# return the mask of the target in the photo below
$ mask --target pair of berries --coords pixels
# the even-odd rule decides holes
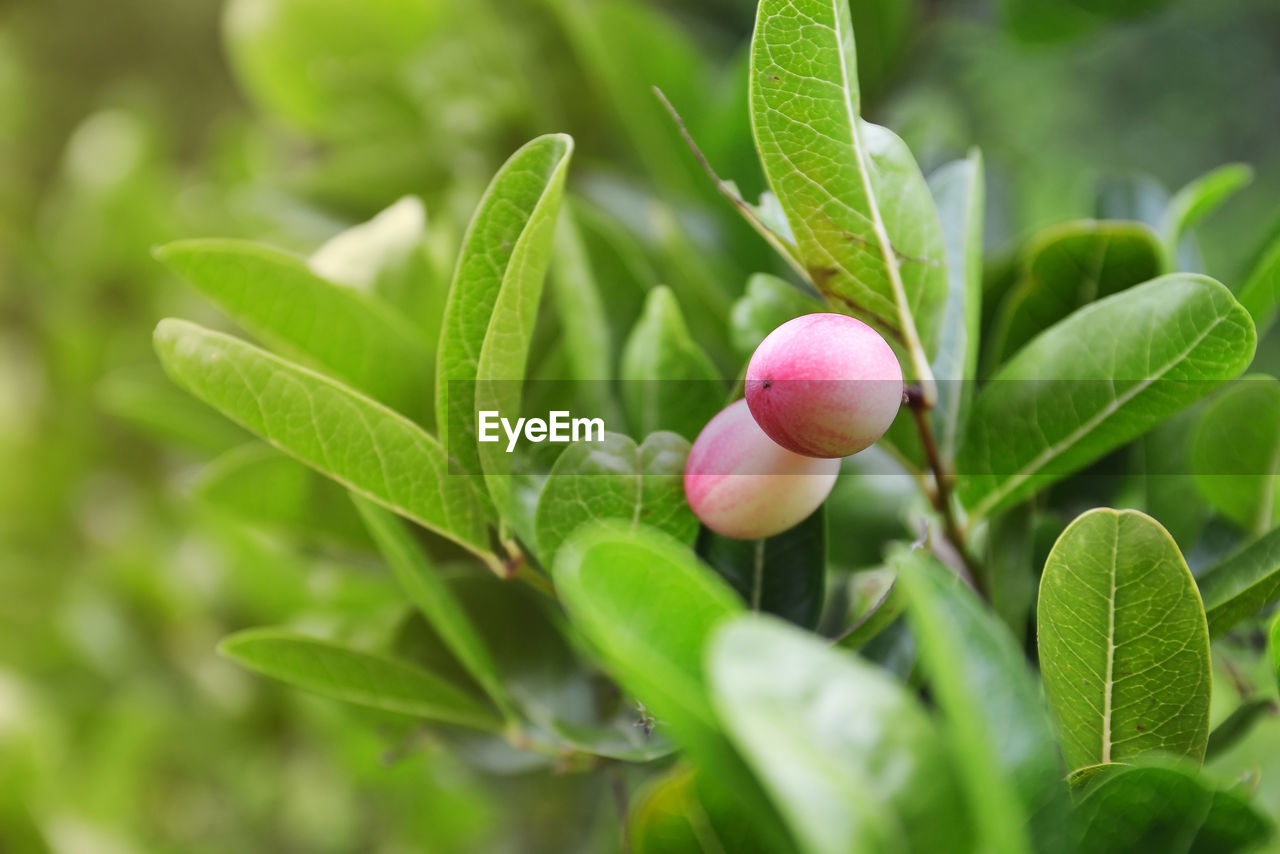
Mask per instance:
[[[901,368],[890,346],[874,329],[857,320],[841,314],[821,313],[798,317],[779,326],[762,341],[748,364],[744,398],[729,405],[707,423],[692,446],[684,477],[684,489],[690,506],[701,521],[713,531],[732,538],[754,539],[772,536],[793,527],[817,509],[834,486],[842,458],[867,448],[882,436],[895,419],[904,394]]]

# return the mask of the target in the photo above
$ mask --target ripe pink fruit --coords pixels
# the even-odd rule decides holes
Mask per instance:
[[[705,525],[721,535],[739,539],[754,539],[772,536],[795,526],[820,506],[833,488],[840,465],[839,460],[801,456],[777,445],[760,429],[743,399],[721,410],[700,432],[691,449],[684,476],[684,490],[692,510]]]
[[[750,360],[746,375],[746,398],[752,415],[768,436],[788,450],[811,457],[836,458],[858,453],[878,440],[892,424],[903,399],[902,369],[891,347],[874,329],[853,318],[835,313],[817,313],[796,318],[779,326],[762,341]]]

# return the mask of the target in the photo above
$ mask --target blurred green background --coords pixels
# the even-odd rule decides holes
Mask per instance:
[[[406,725],[311,698],[248,675],[215,655],[217,639],[247,625],[284,622],[380,643],[404,612],[402,598],[366,554],[298,532],[260,529],[189,498],[201,465],[246,437],[166,383],[150,352],[150,329],[165,314],[221,321],[150,258],[150,247],[181,236],[250,236],[304,253],[409,194],[424,200],[428,222],[398,295],[430,330],[467,217],[486,180],[512,149],[538,132],[569,131],[579,142],[571,186],[599,268],[608,272],[610,325],[629,330],[646,288],[668,282],[727,374],[738,367],[719,318],[753,272],[779,265],[716,195],[649,88],[661,85],[718,171],[753,196],[763,188],[747,128],[745,50],[755,10],[751,0],[183,0],[8,0],[0,4],[0,852],[597,851],[615,843],[617,820],[612,799],[584,776],[466,761]],[[1250,163],[1254,180],[1200,226],[1185,260],[1232,285],[1280,227],[1280,5],[1273,0],[1007,0],[987,2],[852,0],[867,116],[902,133],[926,170],[977,145],[989,164],[988,253],[1000,260],[1036,228],[1073,217],[1148,217],[1178,186],[1224,162]],[[1280,748],[1271,726],[1223,759],[1232,774]],[[1280,809],[1280,760],[1262,774],[1264,807]],[[1273,334],[1256,367],[1276,373],[1280,357]]]

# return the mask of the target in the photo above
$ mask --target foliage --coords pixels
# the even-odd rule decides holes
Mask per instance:
[[[1280,750],[1275,714],[1280,548],[1280,360],[1270,328],[1280,301],[1280,242],[1271,226],[1275,161],[1220,166],[1168,193],[1144,175],[1097,180],[1034,105],[1051,102],[1064,117],[1125,110],[1124,99],[1037,43],[1067,38],[1100,52],[1213,25],[1237,35],[1244,59],[1268,48],[1263,4],[1002,2],[998,22],[909,2],[778,0],[674,10],[637,0],[483,2],[232,0],[221,13],[229,75],[201,97],[198,72],[167,82],[185,33],[211,33],[212,7],[161,9],[125,3],[118,45],[152,19],[174,44],[111,79],[146,83],[75,105],[42,72],[43,12],[16,17],[22,38],[0,37],[0,127],[23,134],[0,185],[1,308],[19,320],[0,348],[0,794],[0,850],[761,851],[1235,851],[1273,842]],[[848,460],[833,498],[796,528],[762,541],[731,541],[698,526],[680,486],[690,440],[739,389],[749,353],[779,323],[809,311],[842,311],[876,326],[897,350],[913,394],[881,444]],[[1169,128],[1138,116],[1142,140],[1161,137],[1147,166],[1167,182],[1256,151],[1223,145],[1197,112]],[[477,442],[476,411],[601,415],[604,441],[520,447]],[[1164,88],[1202,104],[1161,49],[1136,52]],[[83,112],[108,104],[75,128],[61,164],[44,160]],[[178,126],[172,104],[222,105]],[[59,128],[35,109],[44,97],[67,115]],[[1245,109],[1219,97],[1223,124]]]

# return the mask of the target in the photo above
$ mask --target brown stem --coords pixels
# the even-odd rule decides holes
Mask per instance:
[[[981,567],[969,553],[964,532],[958,523],[951,498],[951,476],[941,457],[928,416],[929,407],[920,389],[914,386],[909,386],[905,389],[903,402],[911,411],[915,421],[927,462],[932,473],[935,487],[928,493],[932,503],[943,520],[944,534],[961,558],[968,570],[975,590],[983,599],[989,600],[986,579]]]

